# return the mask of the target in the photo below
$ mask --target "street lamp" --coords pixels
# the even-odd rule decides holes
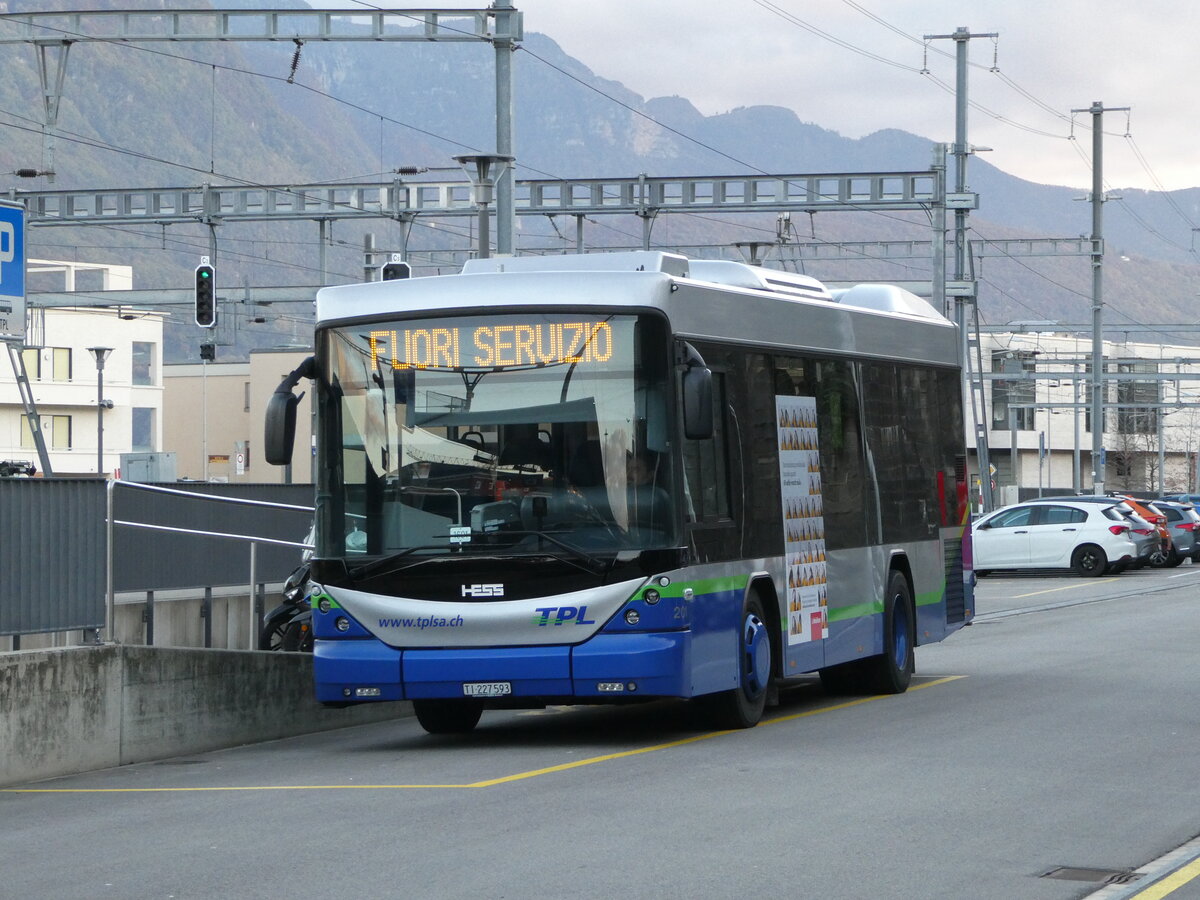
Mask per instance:
[[[108,347],[91,347],[87,350],[93,355],[97,371],[97,474],[103,478],[105,473],[103,458],[103,412],[107,405],[111,407],[111,403],[106,404],[103,395],[103,374],[105,362],[112,350]]]
[[[495,183],[490,171],[493,165],[512,163],[514,156],[498,154],[468,154],[453,157],[472,177],[475,202],[479,210],[478,217],[479,243],[478,258],[488,258],[490,254],[489,215],[489,206],[493,199]],[[473,173],[468,167],[473,167]]]

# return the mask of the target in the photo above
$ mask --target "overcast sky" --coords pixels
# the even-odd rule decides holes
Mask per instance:
[[[645,97],[684,96],[706,115],[761,103],[789,107],[802,119],[854,138],[890,127],[949,142],[954,138],[954,40],[922,41],[926,34],[947,35],[964,26],[973,34],[999,33],[969,40],[970,72],[968,141],[975,146],[992,148],[985,158],[1003,170],[1034,181],[1090,188],[1091,115],[1071,113],[1097,102],[1132,110],[1105,114],[1104,176],[1111,188],[1178,189],[1200,185],[1200,166],[1196,146],[1200,64],[1194,41],[1200,26],[1200,4],[1193,0],[836,0],[513,0],[524,15],[525,31],[545,33],[601,77],[617,81]],[[317,8],[372,6],[355,0],[308,1]],[[433,8],[482,8],[488,4],[449,1]]]

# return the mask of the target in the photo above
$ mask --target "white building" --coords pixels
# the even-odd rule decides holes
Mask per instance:
[[[993,378],[986,381],[986,417],[991,464],[996,468],[997,502],[1015,502],[1015,488],[1092,491],[1091,336],[1049,332],[984,334],[981,343],[984,371],[997,376],[1012,374],[1012,379]],[[1200,449],[1200,347],[1129,341],[1105,341],[1104,490],[1115,491],[1176,493],[1195,492],[1197,484],[1197,454]],[[968,421],[968,445],[974,447],[972,423]],[[1116,377],[1144,375],[1144,379]]]
[[[118,469],[122,453],[162,450],[162,368],[163,316],[158,312],[83,308],[31,310],[29,331],[21,354],[54,475],[96,475],[98,467],[98,373],[95,358],[88,348],[111,347],[103,372],[103,398],[113,405],[103,411],[103,473],[111,475]],[[42,469],[20,395],[13,367],[6,352],[0,359],[0,459],[28,460]],[[100,271],[104,289],[117,290],[132,287],[131,267],[29,260],[29,271],[61,271],[68,289],[73,291],[79,270]]]

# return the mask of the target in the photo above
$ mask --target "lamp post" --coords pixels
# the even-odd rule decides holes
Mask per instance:
[[[490,171],[493,165],[507,165],[513,161],[514,157],[503,154],[469,154],[452,157],[472,176],[475,203],[479,210],[478,216],[479,242],[478,258],[482,259],[490,257],[489,214],[489,206],[493,200],[495,183]]]
[[[93,355],[97,371],[97,473],[100,478],[105,477],[103,454],[103,412],[106,406],[103,395],[103,373],[106,360],[112,351],[110,347],[91,347],[87,350]]]

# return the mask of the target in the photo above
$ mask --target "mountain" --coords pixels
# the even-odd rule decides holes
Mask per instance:
[[[54,156],[55,182],[8,179],[15,190],[195,186],[205,182],[293,184],[347,180],[390,180],[399,166],[427,166],[438,179],[462,177],[451,156],[495,149],[492,48],[468,43],[365,43],[308,41],[298,50],[290,43],[75,43],[70,51]],[[514,60],[518,178],[558,178],[924,170],[932,164],[931,140],[889,128],[859,139],[848,139],[778,106],[749,106],[706,117],[684,97],[644,98],[569,58],[550,37],[529,32]],[[1180,322],[1197,317],[1196,264],[1188,218],[1200,220],[1200,188],[1170,194],[1129,190],[1105,206],[1107,321]],[[148,224],[134,228],[30,228],[30,256],[132,263],[136,288],[186,286],[199,256],[208,253],[209,230],[203,225],[159,227]],[[1086,257],[987,258],[979,262],[981,313],[988,322],[1035,319],[1080,322],[1090,319],[1090,266]],[[1078,190],[1023,181],[974,156],[969,165],[970,188],[980,194],[980,209],[969,218],[974,238],[1076,237],[1091,230],[1091,211]],[[220,225],[216,230],[221,285],[316,283],[318,226],[307,224]],[[45,165],[39,129],[42,103],[33,47],[12,46],[10,63],[0,75],[0,119],[7,136],[0,148],[0,172]],[[925,240],[929,221],[920,215],[827,212],[792,218],[793,235],[801,241]],[[654,223],[653,241],[666,247],[773,239],[776,217],[663,215]],[[380,250],[400,250],[401,230],[382,219],[368,226],[334,223],[326,255],[330,281],[361,279],[363,235],[371,231]],[[928,277],[925,261],[887,262],[868,257],[858,262],[808,262],[805,271],[831,281]],[[466,249],[471,241],[465,218],[429,223],[418,217],[407,250]],[[574,226],[521,216],[517,247],[572,246]],[[641,222],[605,217],[587,225],[589,247],[640,244]],[[243,316],[232,353],[279,339],[270,324],[256,325]],[[171,357],[195,357],[196,328],[183,322],[169,330]],[[62,9],[127,7],[123,0],[53,0]],[[8,11],[46,10],[47,0],[8,0]],[[288,329],[297,330],[310,311],[301,308],[288,314]],[[261,2],[246,0],[225,7],[262,8]],[[303,8],[304,3],[276,1],[275,8]]]

